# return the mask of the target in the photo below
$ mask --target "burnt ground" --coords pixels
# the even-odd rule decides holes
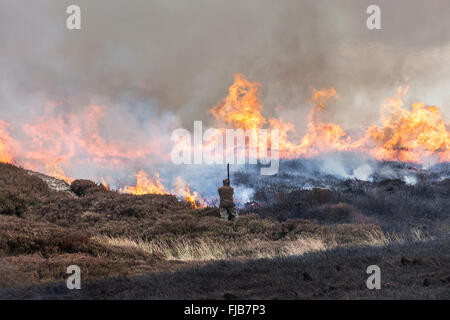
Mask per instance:
[[[450,179],[420,178],[414,186],[399,179],[380,178],[370,182],[355,180],[334,181],[325,187],[314,187],[309,190],[300,189],[288,179],[289,187],[264,187],[248,180],[256,190],[254,201],[241,211],[240,217],[232,222],[219,220],[217,207],[197,210],[169,195],[136,196],[116,193],[87,180],[75,180],[68,190],[54,191],[42,177],[12,165],[0,164],[0,298],[7,299],[312,299],[450,299],[450,241],[449,237]],[[66,268],[73,264],[80,266],[82,273],[82,290],[70,291],[65,287]],[[373,264],[381,267],[382,289],[373,291],[366,289],[366,267]],[[246,179],[245,174],[237,175],[232,179],[238,183]]]

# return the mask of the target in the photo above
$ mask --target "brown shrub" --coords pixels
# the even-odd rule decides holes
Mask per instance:
[[[40,203],[44,197],[49,195],[50,191],[45,182],[38,178],[30,175],[24,170],[9,164],[0,163],[0,214],[9,215],[15,215],[20,216],[28,212],[29,207]]]
[[[276,194],[275,200],[280,204],[289,205],[298,205],[302,206],[306,205],[311,206],[320,205],[332,202],[333,198],[332,191],[325,189],[315,188],[311,190],[298,190],[288,193],[282,193]]]
[[[4,190],[0,190],[0,214],[7,215],[15,215],[20,216],[25,213],[27,208],[26,204],[28,199],[22,194],[16,192],[12,190],[6,190],[2,189]]]
[[[332,195],[330,191],[326,189],[317,188],[313,188],[307,195],[306,200],[313,204],[323,204],[330,203],[332,200]]]
[[[88,254],[79,253],[73,254],[63,254],[48,258],[43,257],[38,254],[5,257],[0,260],[0,271],[4,271],[0,276],[0,288],[28,285],[38,283],[54,281],[64,281],[69,276],[66,272],[68,266],[75,264],[81,268],[83,282],[104,278],[123,276],[136,272],[139,265],[139,261],[130,259],[113,259],[107,256],[92,256]]]
[[[369,222],[370,220],[362,215],[355,207],[347,203],[340,203],[336,204],[328,204],[317,207],[310,210],[302,217],[309,219],[322,223],[360,223]]]
[[[71,184],[70,188],[76,195],[80,196],[84,196],[89,194],[93,194],[99,192],[105,192],[106,188],[101,184],[97,184],[89,180],[77,179],[79,180],[74,180]]]
[[[379,183],[380,188],[384,191],[387,192],[392,192],[399,188],[403,187],[405,184],[402,180],[398,179],[385,179]]]
[[[90,247],[89,239],[88,235],[74,230],[69,230],[47,223],[33,223],[23,219],[17,218],[12,218],[0,217],[0,255],[15,255],[39,253],[44,256],[48,256],[57,253],[92,252],[99,248]]]

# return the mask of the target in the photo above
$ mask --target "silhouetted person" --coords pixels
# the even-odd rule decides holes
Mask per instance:
[[[234,190],[229,184],[229,180],[224,178],[223,182],[223,186],[218,189],[219,194],[220,198],[220,206],[219,204],[220,217],[223,219],[233,220],[237,215],[236,208],[233,199]]]

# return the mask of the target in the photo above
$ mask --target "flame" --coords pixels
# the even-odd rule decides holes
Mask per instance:
[[[105,114],[105,108],[97,105],[87,105],[79,116],[70,113],[58,114],[58,102],[46,101],[43,114],[35,117],[35,121],[25,123],[20,127],[29,139],[21,146],[8,135],[8,123],[0,120],[0,162],[13,162],[29,169],[42,172],[46,174],[69,182],[73,180],[65,173],[65,169],[72,168],[78,165],[78,161],[92,162],[101,167],[124,167],[129,159],[142,159],[160,150],[163,143],[161,139],[140,138],[144,142],[130,144],[129,140],[123,139],[119,141],[104,138],[100,132],[100,122]],[[160,159],[165,160],[164,155]]]
[[[46,174],[47,174],[57,179],[62,180],[69,184],[71,184],[74,180],[74,179],[67,176],[61,166],[60,161],[63,159],[58,159],[54,162],[46,164],[45,169]]]
[[[231,125],[235,128],[240,128],[245,130],[250,129],[254,129],[261,128],[266,123],[266,119],[262,116],[261,112],[263,108],[257,96],[258,91],[260,87],[260,83],[251,83],[241,74],[236,74],[235,77],[234,82],[229,88],[228,96],[220,102],[212,109],[210,111],[216,119],[222,120],[226,123]]]
[[[263,107],[258,96],[258,92],[261,86],[259,83],[251,83],[241,74],[235,74],[234,82],[229,88],[227,97],[221,101],[213,108],[210,111],[215,118],[218,121],[229,125],[237,129],[249,130],[252,140],[256,142],[258,147],[260,147],[262,142],[258,141],[258,131],[269,121],[262,116]],[[225,149],[225,154],[233,153],[234,149]],[[224,133],[225,128],[221,129]]]
[[[233,82],[229,88],[227,96],[213,107],[210,112],[224,131],[226,126],[246,130],[253,129],[256,136],[263,129],[279,129],[279,151],[282,158],[314,157],[323,153],[338,151],[345,151],[365,153],[379,160],[384,160],[421,163],[431,160],[442,162],[450,162],[450,124],[445,122],[438,107],[419,102],[405,107],[405,99],[409,88],[399,88],[393,97],[388,98],[381,108],[379,123],[368,127],[360,137],[351,137],[340,125],[324,120],[324,110],[339,97],[334,87],[319,90],[313,89],[311,101],[313,106],[308,116],[308,122],[305,135],[299,135],[293,122],[263,115],[264,110],[259,92],[261,85],[256,82],[250,82],[241,74],[236,74]],[[132,141],[121,135],[114,139],[102,132],[108,128],[104,122],[107,109],[103,106],[87,105],[78,114],[62,113],[57,102],[47,101],[42,115],[33,118],[33,122],[14,125],[14,132],[29,139],[17,141],[9,134],[10,124],[0,119],[0,162],[12,163],[62,179],[69,183],[73,180],[66,172],[80,165],[95,163],[96,167],[109,168],[122,168],[132,161],[149,161],[150,156],[157,155],[157,160],[163,162],[169,160],[171,155],[157,150],[164,150],[168,140],[162,139],[163,133],[156,124],[152,139],[137,129]],[[169,193],[157,175],[149,178],[144,171],[139,171],[136,176],[137,182],[135,187],[127,186],[121,191],[137,194],[155,193],[160,194]],[[199,195],[185,186],[174,191],[191,202],[199,201]]]
[[[23,152],[21,157],[18,161],[24,166],[32,170],[40,171],[48,175],[65,181],[70,184],[74,179],[68,176],[65,172],[63,168],[65,164],[70,162],[72,158],[76,156],[77,152],[77,146],[76,141],[78,141],[80,134],[80,130],[75,118],[70,115],[64,117],[61,115],[50,117],[44,115],[36,119],[38,120],[34,123],[28,123],[23,125],[23,131],[31,137],[31,141]]]
[[[320,114],[325,108],[326,103],[336,100],[338,96],[334,88],[332,88],[319,90],[313,89],[313,94],[311,101],[315,103],[315,106],[309,114],[308,119],[307,133],[303,137],[297,150],[294,150],[296,155],[305,156],[314,156],[326,151],[344,151],[352,149],[352,143],[351,139],[344,130],[340,126],[333,123],[322,122],[319,120]]]
[[[177,177],[174,184],[174,188],[173,192],[169,192],[164,186],[161,181],[157,172],[153,177],[154,178],[149,178],[147,174],[144,170],[140,170],[135,177],[137,181],[135,187],[128,186],[120,190],[121,193],[127,193],[136,195],[157,194],[169,194],[171,193],[177,196],[182,198],[190,204],[192,208],[197,209],[206,207],[206,201],[201,197],[199,193],[195,191],[191,192],[190,188],[187,183],[184,182],[181,177]],[[109,188],[106,184],[102,178],[102,184]]]
[[[101,184],[105,189],[109,191],[110,190],[111,190],[109,186],[103,177],[102,179],[101,177]]]
[[[169,193],[164,186],[161,181],[157,172],[153,177],[148,177],[147,173],[143,170],[140,170],[136,175],[136,181],[137,181],[135,186],[127,186],[119,191],[123,193],[128,193],[136,195],[157,194],[169,194]]]
[[[78,140],[78,144],[93,158],[94,162],[101,164],[112,161],[117,164],[121,164],[123,159],[131,159],[142,158],[149,154],[152,149],[151,145],[149,144],[142,145],[138,147],[132,148],[129,147],[127,141],[121,142],[113,140],[108,141],[104,138],[101,135],[99,127],[100,120],[105,116],[105,108],[97,105],[90,105],[88,108],[88,112],[86,117],[83,121],[83,127],[85,131],[84,138]]]
[[[321,114],[328,103],[337,99],[338,95],[333,87],[319,90],[313,89],[313,94],[311,100],[315,105],[308,117],[307,133],[298,141],[294,141],[291,137],[296,135],[296,130],[294,124],[280,119],[272,118],[266,119],[262,114],[263,108],[258,97],[259,84],[249,82],[240,74],[236,74],[234,83],[230,86],[228,96],[211,110],[215,118],[235,128],[259,130],[267,124],[269,129],[279,129],[279,142],[280,156],[284,158],[311,157],[324,153],[334,151],[354,151],[367,153],[379,160],[386,160],[421,163],[426,159],[435,158],[441,162],[450,161],[450,127],[442,118],[439,108],[421,102],[413,104],[410,110],[405,109],[403,101],[409,88],[399,88],[394,97],[388,98],[386,104],[382,106],[380,118],[381,126],[370,126],[361,138],[353,140],[342,127],[334,123],[321,121]]]
[[[387,99],[387,103],[383,105],[381,113],[381,126],[372,126],[368,129],[367,134],[376,145],[373,154],[377,159],[402,161],[405,162],[421,162],[425,159],[436,155],[441,162],[450,161],[450,131],[446,129],[446,125],[442,118],[440,111],[436,106],[429,106],[421,102],[412,104],[411,110],[405,109],[403,101],[409,88],[399,88],[394,97]]]
[[[214,107],[211,112],[216,119],[235,128],[246,129],[255,129],[255,135],[267,123],[269,129],[279,129],[279,143],[280,155],[285,158],[291,158],[301,156],[314,156],[326,150],[347,150],[350,146],[350,139],[341,127],[332,123],[323,123],[318,120],[320,112],[325,108],[326,102],[338,98],[337,94],[334,88],[318,90],[314,89],[313,96],[311,100],[315,103],[315,107],[309,115],[308,131],[301,141],[295,142],[290,139],[290,133],[296,134],[295,126],[291,123],[286,121],[274,118],[265,119],[262,113],[263,107],[258,96],[258,92],[260,87],[260,83],[251,83],[241,74],[236,74],[233,84],[230,86],[228,96]],[[257,146],[261,146],[259,142]]]
[[[9,136],[8,131],[9,124],[7,122],[0,120],[0,163],[13,163],[13,157],[11,149],[12,145],[15,144],[15,143],[11,137]]]
[[[193,209],[198,209],[207,207],[206,201],[200,196],[198,192],[194,191],[192,193],[188,185],[183,181],[181,177],[178,177],[175,182],[174,190],[174,194],[181,197],[191,205]]]

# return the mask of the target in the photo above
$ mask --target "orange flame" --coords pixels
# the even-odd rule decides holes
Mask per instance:
[[[297,150],[294,150],[296,155],[312,156],[329,151],[341,151],[350,150],[352,147],[352,141],[345,131],[338,125],[331,123],[319,122],[319,115],[322,110],[323,111],[327,102],[337,99],[338,95],[333,87],[319,90],[313,89],[313,96],[311,100],[315,103],[315,106],[309,114],[308,121],[307,133],[302,139],[300,144]]]
[[[164,186],[161,181],[157,172],[153,177],[149,178],[146,172],[141,169],[136,175],[136,179],[137,181],[135,186],[127,186],[119,191],[123,193],[128,193],[136,195],[157,194],[169,194],[169,193]]]
[[[65,117],[61,116],[53,117],[43,117],[38,118],[37,122],[33,124],[25,124],[23,127],[24,132],[28,134],[31,138],[31,142],[22,153],[24,156],[20,162],[26,167],[32,170],[42,171],[46,174],[65,181],[70,184],[74,180],[64,173],[63,165],[69,162],[77,153],[77,146],[76,142],[79,138],[80,132],[74,118],[69,115]]]
[[[312,100],[316,105],[309,115],[308,132],[300,142],[292,142],[288,133],[296,133],[295,127],[292,123],[273,118],[265,119],[262,114],[263,107],[258,97],[259,83],[252,83],[245,79],[244,75],[236,74],[234,82],[230,87],[228,96],[210,111],[216,119],[230,125],[235,128],[248,129],[256,129],[256,133],[260,129],[268,122],[270,129],[279,129],[279,147],[281,156],[287,158],[291,158],[299,156],[314,156],[326,150],[345,150],[349,148],[350,139],[345,132],[340,126],[330,123],[324,123],[318,122],[319,113],[324,109],[326,102],[337,98],[337,94],[334,88],[318,90],[314,90]]]
[[[105,189],[109,191],[110,190],[111,190],[109,186],[103,177],[102,179],[101,177],[101,184]]]
[[[251,83],[241,74],[236,74],[234,82],[230,87],[228,96],[214,107],[211,112],[215,118],[224,121],[236,128],[240,128],[245,130],[252,129],[261,128],[266,121],[266,120],[261,113],[263,106],[261,105],[257,95],[260,85],[259,83]]]
[[[154,178],[149,178],[146,172],[140,169],[136,176],[137,181],[135,187],[127,186],[119,191],[123,193],[127,193],[136,195],[157,194],[171,194],[164,186],[161,181],[157,172],[153,177]],[[199,193],[195,191],[191,193],[190,187],[179,177],[175,180],[174,189],[172,193],[182,198],[190,204],[192,208],[197,209],[206,207],[206,201],[201,197]],[[103,180],[102,179],[102,184],[106,185],[107,188],[109,188]]]
[[[381,119],[382,127],[372,126],[368,129],[367,134],[373,141],[376,145],[373,154],[377,159],[402,161],[407,162],[421,162],[426,158],[437,157],[440,162],[450,161],[450,130],[447,130],[439,109],[435,106],[429,106],[421,102],[413,104],[410,110],[403,108],[403,101],[409,88],[399,88],[395,96],[391,98],[387,99],[387,103],[382,107]]]
[[[115,163],[119,163],[123,159],[136,159],[148,155],[152,148],[148,145],[144,145],[134,148],[129,148],[127,143],[116,141],[107,141],[101,136],[99,128],[99,122],[105,113],[104,108],[94,105],[90,105],[88,111],[87,116],[83,122],[83,126],[86,132],[84,138],[78,140],[78,144],[90,154],[96,163],[102,163],[113,160]]]
[[[184,198],[184,200],[188,202],[194,209],[198,209],[207,207],[206,202],[196,191],[192,192],[191,191],[188,185],[179,177],[178,177],[175,182],[175,189],[174,194]]]
[[[213,108],[210,111],[215,118],[219,121],[232,126],[233,128],[245,130],[251,130],[250,133],[252,140],[256,142],[258,146],[262,146],[258,139],[258,132],[268,121],[263,117],[262,112],[263,107],[258,97],[258,92],[260,87],[260,83],[251,83],[241,74],[236,74],[233,84],[229,88],[227,97],[221,101]],[[234,149],[229,149],[225,150],[225,154],[233,153]]]
[[[329,151],[350,151],[363,152],[380,160],[403,161],[419,163],[431,160],[442,162],[450,161],[450,124],[445,122],[438,107],[427,105],[423,102],[413,103],[410,109],[403,105],[408,88],[402,88],[382,106],[379,124],[368,127],[361,137],[352,139],[342,127],[337,124],[323,120],[323,112],[327,104],[336,100],[338,96],[334,88],[313,90],[312,102],[314,106],[309,115],[306,133],[301,137],[297,135],[294,123],[280,119],[263,117],[263,106],[259,94],[260,84],[250,82],[241,74],[237,74],[228,91],[228,95],[209,111],[216,120],[232,127],[245,130],[254,129],[256,134],[263,128],[279,130],[279,151],[282,158],[312,157]],[[138,135],[133,143],[121,137],[117,140],[105,138],[100,129],[108,127],[100,125],[106,109],[100,106],[88,105],[81,116],[70,114],[58,115],[58,103],[48,102],[44,115],[37,117],[37,122],[24,124],[21,130],[31,138],[23,146],[9,135],[9,123],[0,120],[0,162],[13,163],[60,178],[70,183],[72,179],[65,174],[64,169],[69,169],[80,161],[87,161],[108,167],[125,166],[129,160],[143,159],[148,160],[149,156],[156,154],[159,161],[165,161],[170,158],[170,154],[161,155],[159,151],[164,149],[165,143],[162,138],[149,139],[144,135]],[[148,178],[143,170],[137,174],[137,184],[133,187],[127,187],[122,191],[136,194],[157,193],[168,193],[158,176]],[[184,197],[192,199],[195,194],[188,190],[184,190]]]
[[[441,162],[450,161],[450,126],[444,122],[437,106],[428,106],[422,102],[413,104],[411,110],[403,109],[403,101],[408,89],[399,88],[395,96],[387,99],[387,103],[383,106],[380,118],[381,126],[370,126],[361,138],[353,140],[341,126],[330,122],[324,122],[320,120],[320,114],[324,109],[327,103],[339,98],[334,88],[317,90],[313,88],[313,95],[311,100],[315,105],[308,117],[307,133],[297,142],[292,140],[289,134],[295,135],[296,131],[293,123],[273,118],[265,119],[262,114],[262,106],[258,97],[259,84],[249,82],[240,74],[236,74],[234,82],[230,87],[228,96],[211,110],[214,117],[219,120],[236,128],[247,129],[261,129],[267,122],[270,129],[279,129],[279,142],[280,156],[284,158],[305,157],[311,157],[325,152],[336,151],[355,151],[368,153],[377,159],[421,163],[426,159],[432,157]]]
[[[66,175],[60,164],[61,159],[57,159],[56,162],[51,163],[47,163],[45,167],[46,174],[47,174],[57,179],[63,180],[64,181],[69,184],[71,184],[74,180],[74,179],[67,176]]]
[[[49,175],[69,182],[73,180],[63,171],[77,162],[80,156],[101,166],[116,167],[125,165],[126,161],[145,157],[153,152],[160,149],[161,140],[156,139],[152,140],[148,139],[141,144],[131,144],[127,141],[106,140],[100,133],[99,123],[104,115],[104,108],[93,105],[87,106],[82,116],[72,114],[56,115],[58,104],[47,100],[43,115],[39,116],[35,122],[26,123],[22,126],[23,132],[27,134],[30,139],[25,147],[21,147],[7,135],[8,122],[0,121],[0,160],[4,162],[14,162],[32,170],[39,171]],[[17,153],[17,158],[12,156]],[[164,155],[159,158],[164,159]]]
[[[11,146],[15,143],[9,135],[7,129],[9,125],[7,122],[0,120],[0,163],[12,163],[13,161],[13,157],[11,151]]]

